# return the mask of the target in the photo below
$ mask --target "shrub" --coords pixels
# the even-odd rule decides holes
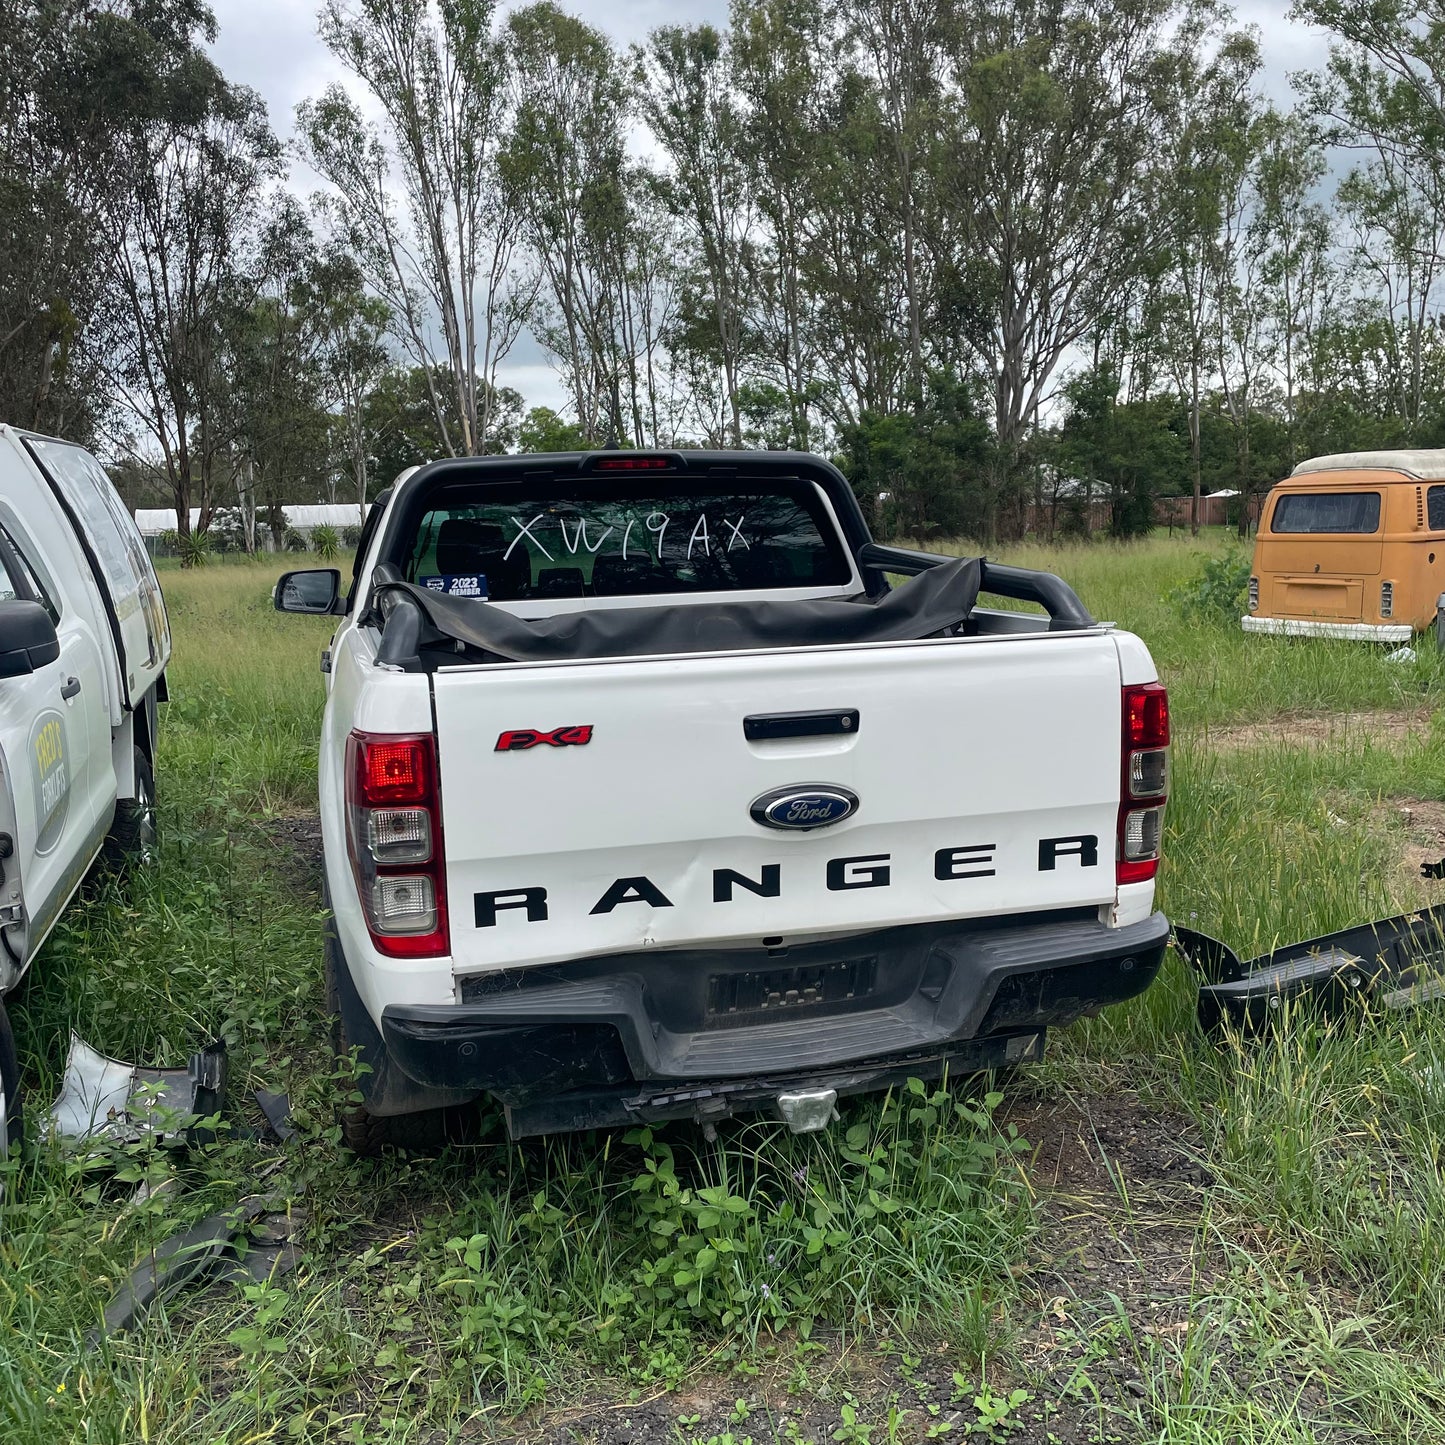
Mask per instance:
[[[183,538],[178,538],[178,550],[182,566],[188,568],[201,567],[206,565],[210,559],[212,548],[212,539],[209,532],[192,531]]]
[[[327,524],[323,524],[313,529],[310,540],[312,550],[323,560],[329,561],[335,558],[340,550],[340,539],[335,528]]]
[[[1232,549],[1216,556],[1203,556],[1195,573],[1166,594],[1168,601],[1186,618],[1237,625],[1247,606],[1247,583],[1251,573],[1252,553],[1239,549]]]

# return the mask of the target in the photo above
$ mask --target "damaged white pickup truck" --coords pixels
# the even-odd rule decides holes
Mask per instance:
[[[1056,576],[874,544],[846,478],[818,457],[774,452],[612,452],[440,461],[406,476],[370,510],[348,595],[334,570],[288,573],[276,586],[279,610],[342,614],[331,648],[319,782],[332,927],[326,961],[340,1044],[369,1066],[346,1133],[354,1148],[431,1143],[456,1108],[489,1094],[502,1103],[512,1135],[774,1109],[796,1130],[823,1127],[838,1096],[1038,1059],[1046,1030],[1141,992],[1156,976],[1169,927],[1152,905],[1168,779],[1168,700],[1141,641],[1095,621]],[[1039,603],[1041,612],[981,608],[979,593]]]

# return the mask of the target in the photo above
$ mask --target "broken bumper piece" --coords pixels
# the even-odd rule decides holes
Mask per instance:
[[[153,1070],[108,1058],[72,1032],[61,1092],[50,1111],[48,1130],[52,1135],[80,1139],[105,1136],[129,1143],[157,1129],[167,1138],[183,1132],[194,1143],[196,1121],[221,1112],[227,1082],[227,1055],[225,1042],[217,1040],[191,1055],[184,1069]]]
[[[1386,1009],[1404,1009],[1445,996],[1445,909],[1444,905],[1361,925],[1276,949],[1244,962],[1224,942],[1177,924],[1173,931],[1174,945],[1202,978],[1196,1013],[1202,1030],[1211,1035],[1227,1029],[1256,1035],[1292,1005],[1311,1008],[1330,1016],[1367,1000]]]

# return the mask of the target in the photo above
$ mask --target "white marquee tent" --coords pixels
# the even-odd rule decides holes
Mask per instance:
[[[359,526],[365,518],[355,503],[286,505],[282,509],[287,529],[306,535],[321,525],[328,525],[340,532],[342,528]],[[136,523],[143,537],[158,538],[177,528],[177,512],[173,509],[138,509],[135,514]],[[199,520],[199,508],[190,511],[191,528],[195,529]],[[258,534],[268,531],[263,513],[258,518]]]

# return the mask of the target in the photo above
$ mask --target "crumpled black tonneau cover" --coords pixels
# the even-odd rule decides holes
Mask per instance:
[[[397,580],[379,583],[377,595],[400,594],[415,602],[439,638],[457,641],[490,657],[507,661],[547,661],[913,640],[936,634],[967,619],[977,601],[981,578],[980,558],[961,558],[928,571],[877,601],[768,599],[729,602],[584,609],[528,621],[479,599],[453,597]]]

